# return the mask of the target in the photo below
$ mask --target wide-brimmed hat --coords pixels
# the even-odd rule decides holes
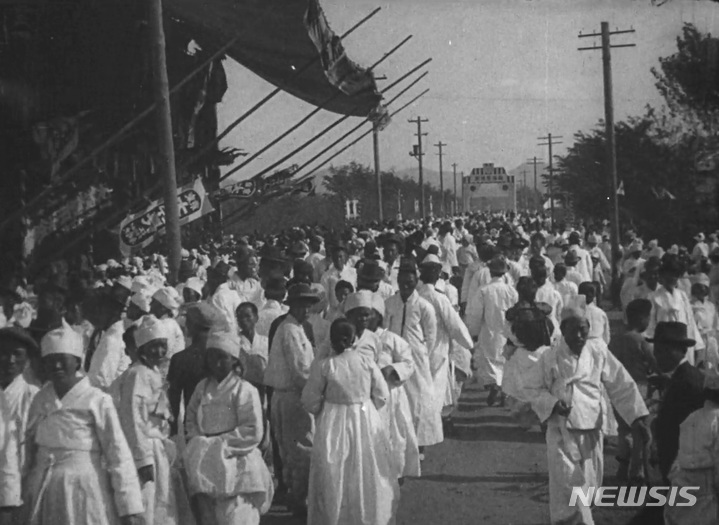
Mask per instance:
[[[263,249],[260,255],[261,255],[260,263],[263,264],[272,263],[279,264],[283,264],[287,262],[287,259],[283,253],[281,249],[275,246],[266,245]]]
[[[288,254],[289,253],[293,255],[298,255],[302,256],[306,255],[309,251],[307,244],[301,241],[296,241],[298,242],[293,243],[288,250]]]
[[[565,256],[564,261],[567,266],[573,266],[579,263],[580,259],[578,255],[575,251],[571,250],[569,250]]]
[[[319,295],[311,289],[309,285],[302,283],[301,283],[290,286],[287,297],[284,304],[291,304],[297,302],[308,302],[314,304],[320,301]]]
[[[654,336],[653,338],[647,338],[647,341],[653,343],[660,343],[671,344],[679,346],[691,347],[695,345],[696,341],[687,337],[687,325],[679,322],[659,322],[656,326]]]
[[[7,340],[12,340],[20,343],[30,350],[39,350],[39,347],[37,343],[27,331],[19,327],[12,326],[0,329],[0,341]]]
[[[360,279],[373,282],[383,280],[385,273],[378,260],[374,259],[364,259],[358,274],[358,279]]]

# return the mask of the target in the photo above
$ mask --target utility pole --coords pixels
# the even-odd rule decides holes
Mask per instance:
[[[159,168],[164,187],[165,221],[165,229],[168,249],[169,283],[174,286],[177,282],[179,268],[181,256],[181,242],[179,220],[179,211],[171,114],[166,59],[162,9],[162,0],[149,0],[149,34],[152,51],[153,71],[153,95],[157,105],[156,114],[159,157]]]
[[[446,143],[442,143],[440,139],[439,143],[434,145],[434,146],[438,148],[440,179],[440,192],[441,196],[440,207],[440,213],[443,217],[445,214],[445,198],[444,194],[443,173],[443,147],[447,145]]]
[[[457,173],[456,169],[457,167],[457,163],[453,163],[452,165],[453,169],[454,189],[453,204],[453,215],[457,215],[458,213],[457,198]]]
[[[531,159],[527,159],[528,164],[529,162],[533,163],[534,171],[534,189],[533,202],[535,201],[538,193],[537,178],[537,163],[541,161],[542,161],[542,159],[535,156]]]
[[[618,177],[617,171],[614,120],[611,57],[611,48],[630,47],[635,47],[635,43],[611,45],[611,35],[634,33],[635,29],[609,31],[609,22],[601,22],[601,33],[579,34],[579,38],[596,37],[601,36],[601,46],[577,48],[581,51],[602,50],[605,108],[606,148],[608,176],[611,182],[611,188],[613,209],[611,222],[612,226],[611,242],[612,248],[612,279],[615,283],[618,278],[618,269],[616,263],[619,253],[619,238],[620,234],[619,215]]]
[[[564,138],[560,136],[553,137],[551,133],[548,133],[548,135],[544,137],[539,137],[538,140],[547,141],[537,144],[540,146],[548,146],[549,150],[549,189],[550,197],[551,219],[551,226],[554,227],[555,211],[554,202],[553,179],[553,156],[552,149],[553,145],[562,144],[560,141],[554,142],[552,138]]]
[[[460,178],[462,186],[461,185],[462,195],[461,194],[462,201],[462,214],[466,213],[465,196],[464,172],[462,171],[460,174]]]
[[[374,165],[376,180],[376,185],[378,209],[379,222],[382,223],[384,219],[383,208],[383,202],[381,178],[380,168],[379,147],[379,131],[375,122],[372,131],[373,135]]]
[[[422,122],[428,122],[428,119],[422,119],[419,115],[418,118],[407,121],[410,123],[415,123],[417,126],[417,132],[416,134],[418,143],[413,147],[413,151],[409,155],[417,158],[419,166],[420,204],[420,214],[422,219],[426,218],[425,207],[425,194],[422,159],[424,154],[422,151],[422,135],[426,136],[427,133],[422,134],[421,127]]]
[[[529,208],[528,200],[527,179],[527,174],[526,170],[522,170],[523,178],[523,188],[524,198],[525,210]]]

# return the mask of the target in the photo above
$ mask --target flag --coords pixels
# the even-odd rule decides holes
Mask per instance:
[[[119,235],[120,249],[124,256],[128,256],[140,249],[150,245],[165,228],[165,216],[164,203],[157,199],[141,212],[131,214],[121,222]],[[195,182],[178,189],[179,222],[181,226],[189,223],[215,210],[208,198],[200,177]]]
[[[617,195],[621,195],[624,196],[625,194],[624,185],[622,180],[617,190]]]
[[[671,200],[676,200],[676,197],[665,188],[662,188],[662,196]]]

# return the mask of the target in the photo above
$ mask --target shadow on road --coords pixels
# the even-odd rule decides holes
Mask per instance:
[[[537,431],[525,431],[516,427],[495,425],[469,426],[465,426],[461,421],[455,421],[455,433],[451,438],[460,441],[483,441],[506,442],[529,443],[544,443],[545,439],[544,435]],[[504,421],[509,423],[509,419]]]
[[[463,476],[451,474],[432,474],[423,476],[420,478],[410,478],[425,481],[453,483],[514,483],[512,484],[528,483],[547,484],[548,478],[546,474],[530,474],[522,472],[497,472],[498,475],[480,476]],[[523,490],[527,490],[525,486]]]

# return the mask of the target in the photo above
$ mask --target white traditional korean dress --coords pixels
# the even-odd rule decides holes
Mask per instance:
[[[436,444],[443,440],[441,412],[434,410],[437,400],[431,368],[431,353],[435,346],[437,334],[437,321],[434,309],[430,303],[415,291],[405,304],[398,293],[387,300],[385,304],[385,324],[387,329],[405,339],[411,348],[415,371],[405,384],[405,388],[412,413],[419,446],[428,446]]]
[[[437,291],[433,285],[423,284],[417,287],[421,297],[425,298],[434,308],[437,318],[437,335],[435,347],[431,353],[430,365],[436,393],[436,402],[435,409],[441,413],[444,406],[453,404],[452,388],[453,384],[454,368],[451,364],[450,355],[450,349],[454,343],[468,350],[474,346],[469,331],[457,312],[452,306],[448,297]]]
[[[121,516],[143,513],[142,495],[135,465],[111,397],[91,385],[86,376],[59,400],[51,383],[46,384],[34,398],[29,414],[26,441],[28,447],[26,458],[29,473],[24,485],[24,501],[28,515],[23,522],[32,525],[115,525]]]
[[[25,439],[29,410],[33,400],[39,391],[38,387],[27,382],[23,375],[19,374],[4,391],[4,394],[10,414],[14,421],[14,425],[17,443],[23,443]],[[19,447],[19,463],[21,470],[23,470],[25,461],[25,447]]]
[[[182,487],[179,474],[174,466],[177,454],[174,442],[169,439],[169,426],[171,415],[160,372],[155,368],[150,368],[137,361],[124,373],[119,382],[119,414],[121,424],[128,441],[137,469],[152,465],[154,473],[154,481],[142,485],[145,525],[168,525],[191,523],[186,517],[191,518],[190,508]]]
[[[269,510],[273,495],[273,487],[271,475],[264,462],[258,447],[262,439],[264,430],[262,409],[257,389],[235,373],[230,373],[220,384],[213,378],[206,378],[198,384],[187,408],[186,430],[188,443],[184,455],[190,493],[197,496],[203,522],[214,523],[218,525],[248,525],[259,524],[260,516]]]
[[[388,387],[379,368],[370,356],[351,348],[339,355],[315,361],[312,365],[309,378],[302,395],[302,403],[306,410],[318,417],[312,452],[308,501],[308,523],[315,525],[384,525],[393,523],[399,492],[396,475],[390,461],[390,452],[387,434],[377,409],[385,404],[389,395]]]
[[[377,362],[380,369],[391,366],[397,374],[401,384],[389,386],[389,396],[387,404],[378,411],[387,429],[390,443],[391,460],[395,466],[396,477],[413,476],[421,476],[418,442],[408,398],[404,386],[415,372],[411,349],[406,341],[396,334],[380,327],[375,333],[379,336],[381,344]]]

